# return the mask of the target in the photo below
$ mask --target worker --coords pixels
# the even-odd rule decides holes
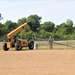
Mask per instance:
[[[49,41],[50,49],[53,49],[53,41],[51,36],[49,36]]]

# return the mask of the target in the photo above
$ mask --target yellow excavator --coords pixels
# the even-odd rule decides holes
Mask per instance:
[[[30,26],[31,29],[33,29],[32,24],[31,22],[27,22],[21,25],[20,26],[9,33],[7,34],[8,42],[5,41],[3,44],[3,49],[4,51],[8,51],[10,47],[11,48],[15,48],[17,50],[22,50],[23,47],[28,47],[30,49],[34,49],[34,38],[29,39],[31,40],[21,39],[17,39],[16,36],[24,29],[29,26]]]

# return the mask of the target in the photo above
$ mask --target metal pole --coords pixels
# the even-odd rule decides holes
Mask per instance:
[[[67,41],[67,50],[68,48],[68,39]]]

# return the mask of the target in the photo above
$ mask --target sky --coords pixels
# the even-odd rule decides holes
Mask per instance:
[[[24,17],[26,17],[26,18],[31,15],[37,14],[38,16],[42,17],[41,22],[42,23],[49,21],[50,21],[56,24],[57,25],[62,24],[60,23],[66,22],[67,19],[71,19],[75,24],[75,1],[73,0],[0,0],[0,12],[2,15],[3,19],[1,20],[0,21],[1,23],[5,23],[7,20],[11,20],[13,22],[17,22],[19,18],[20,19]]]

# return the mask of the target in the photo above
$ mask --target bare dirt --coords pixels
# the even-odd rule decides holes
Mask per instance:
[[[33,50],[17,51],[6,51],[0,50],[0,75],[75,75],[75,50]]]

